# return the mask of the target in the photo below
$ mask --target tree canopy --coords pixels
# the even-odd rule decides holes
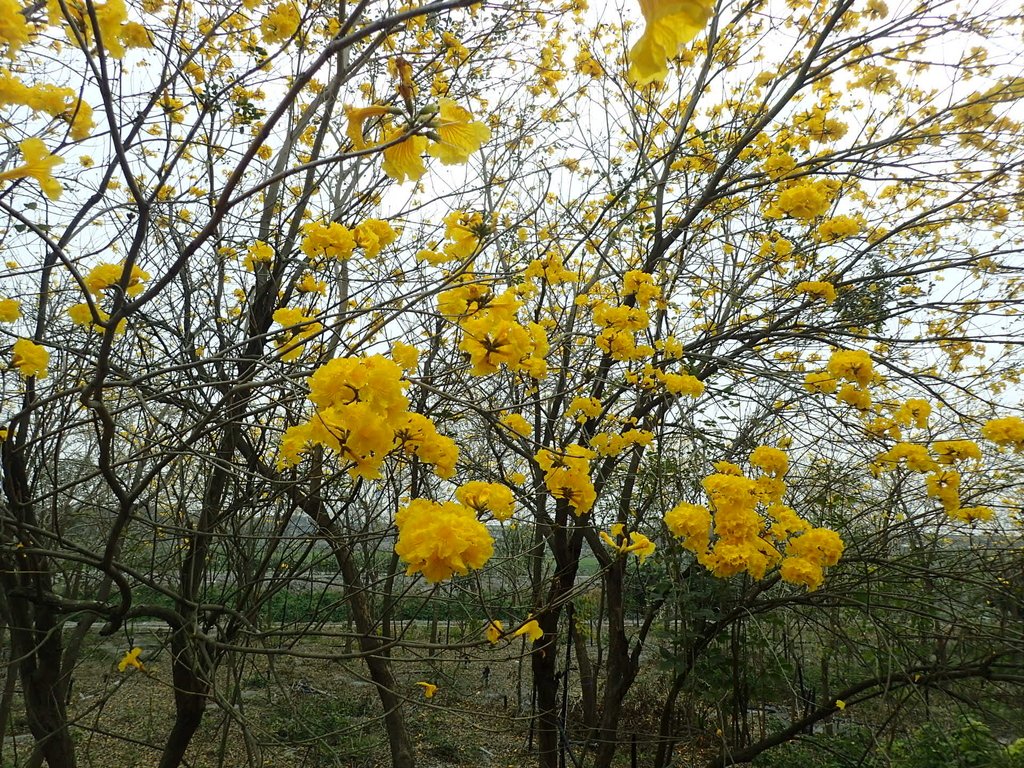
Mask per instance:
[[[240,732],[256,765],[262,742],[239,700],[244,671],[278,656],[312,655],[358,666],[373,684],[393,766],[415,765],[407,712],[439,691],[436,680],[409,684],[395,669],[402,655],[529,660],[539,766],[565,764],[568,670],[581,677],[586,761],[611,766],[632,689],[655,648],[664,665],[650,764],[665,767],[681,740],[677,706],[716,648],[732,643],[731,724],[706,753],[710,765],[743,763],[856,704],[979,681],[1018,686],[1021,678],[1020,589],[1024,189],[1022,15],[1013,3],[642,0],[640,8],[569,3],[144,1],[0,0],[0,128],[6,152],[0,164],[0,472],[0,615],[11,643],[6,679],[18,678],[36,763],[64,768],[80,761],[69,689],[90,637],[121,635],[143,621],[164,626],[175,719],[147,748],[163,768],[182,765],[205,718]],[[787,665],[804,651],[790,620],[830,625],[822,665],[849,642],[859,663],[828,677],[787,724],[757,737],[745,724],[751,699],[744,639],[771,626]],[[473,631],[457,641],[416,635],[451,587]],[[324,571],[334,579],[298,621],[284,620],[275,605]],[[598,590],[596,658],[580,618]],[[127,645],[120,674],[145,669],[140,649]],[[861,649],[888,646],[885,662]]]

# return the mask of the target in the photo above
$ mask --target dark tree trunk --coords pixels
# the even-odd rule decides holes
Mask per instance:
[[[606,681],[603,695],[601,718],[597,733],[599,742],[596,753],[595,768],[609,768],[617,750],[618,726],[624,700],[636,677],[638,667],[631,656],[629,644],[625,631],[625,608],[623,590],[623,580],[626,560],[620,557],[607,569],[605,578],[608,620],[608,648]]]
[[[171,647],[173,655],[172,674],[176,715],[174,723],[166,741],[158,768],[176,768],[181,764],[186,751],[201,723],[205,710],[210,687],[206,676],[200,672],[197,666],[199,662],[190,645],[185,628],[179,628],[172,634]]]

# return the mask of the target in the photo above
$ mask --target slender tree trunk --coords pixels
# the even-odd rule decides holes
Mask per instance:
[[[322,508],[318,507],[315,512],[309,509],[321,533],[331,546],[343,578],[352,618],[357,633],[360,650],[364,655],[371,680],[374,684],[383,709],[385,726],[390,748],[393,768],[412,768],[415,764],[415,753],[404,718],[403,699],[398,694],[398,686],[384,647],[385,641],[373,631],[374,623],[371,609],[356,564],[341,532]]]
[[[542,615],[538,622],[545,634],[543,638],[535,643],[531,655],[531,663],[536,699],[536,713],[538,753],[538,764],[540,768],[558,768],[559,742],[559,722],[557,666],[557,626],[561,610],[551,610]]]
[[[75,768],[76,763],[74,747],[67,724],[66,707],[66,689],[61,671],[62,641],[59,617],[50,609],[42,605],[32,605],[27,599],[9,594],[7,598],[12,620],[10,628],[12,657],[16,658],[22,685],[26,717],[30,731],[36,740],[36,748],[50,768]]]
[[[171,649],[173,654],[172,671],[176,715],[174,724],[168,736],[158,768],[177,768],[181,763],[188,747],[200,725],[205,711],[210,685],[205,675],[200,672],[198,666],[199,662],[186,634],[186,628],[182,627],[175,630],[171,638]]]
[[[624,700],[636,677],[637,667],[630,655],[629,643],[625,631],[625,608],[623,590],[625,558],[618,558],[606,572],[605,576],[608,623],[608,642],[607,669],[600,724],[597,732],[599,740],[596,753],[595,768],[609,768],[617,750],[618,726]]]
[[[573,638],[579,674],[582,696],[583,717],[586,730],[585,740],[589,744],[593,739],[598,722],[597,715],[597,680],[587,647],[587,637],[580,627],[580,622],[575,619],[573,629]]]

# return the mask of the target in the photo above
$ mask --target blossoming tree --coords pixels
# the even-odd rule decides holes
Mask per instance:
[[[38,760],[60,768],[77,764],[67,690],[91,627],[107,635],[141,618],[166,624],[175,716],[158,749],[162,768],[180,765],[210,709],[240,728],[252,756],[260,747],[227,680],[270,652],[266,606],[324,558],[338,575],[355,645],[329,658],[366,664],[396,768],[415,764],[405,692],[391,655],[412,646],[394,612],[403,584],[463,583],[484,609],[476,646],[498,657],[526,641],[533,675],[540,766],[554,768],[562,749],[558,673],[567,646],[592,674],[585,701],[594,765],[609,767],[616,753],[619,721],[659,617],[681,599],[683,576],[699,572],[734,585],[741,599],[698,633],[666,694],[656,764],[668,764],[674,702],[701,649],[752,611],[827,598],[830,569],[843,569],[845,520],[890,525],[894,511],[866,515],[884,488],[913,514],[953,531],[1012,524],[1015,456],[1024,446],[1019,394],[1021,184],[1019,14],[937,2],[891,9],[881,2],[655,2],[604,13],[581,2],[493,5],[454,0],[404,4],[61,2],[25,6],[3,0],[0,41],[11,62],[0,73],[6,167],[0,174],[5,256],[0,311],[4,342],[0,601]],[[498,530],[527,529],[530,603],[501,613],[487,603]],[[579,566],[596,557],[608,648],[597,670],[567,612],[589,588]],[[825,456],[874,492],[848,495],[840,515],[827,516],[809,493]],[[627,619],[630,578],[663,562],[667,575],[636,623]],[[748,758],[796,733],[785,730],[758,743],[725,741],[717,765]],[[876,696],[890,676],[851,683],[854,695]],[[805,717],[812,723],[846,707],[825,700]],[[1003,673],[963,658],[959,669],[992,678]],[[926,682],[947,680],[938,667],[906,672]],[[122,669],[145,667],[139,651],[126,648]]]

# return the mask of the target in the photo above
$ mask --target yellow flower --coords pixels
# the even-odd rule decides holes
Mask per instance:
[[[501,484],[478,481],[470,481],[459,487],[456,491],[456,496],[460,502],[478,513],[489,512],[499,521],[509,520],[514,512],[514,502],[511,490],[506,486]]]
[[[13,322],[20,318],[21,314],[20,305],[20,301],[16,299],[0,299],[0,322],[8,323]]]
[[[68,314],[73,323],[80,326],[95,332],[101,333],[103,329],[94,320],[92,311],[87,303],[79,303],[72,306],[68,309]],[[110,315],[98,307],[95,307],[96,313],[99,323],[106,324],[110,319]],[[127,323],[126,319],[122,318],[116,327],[114,333],[119,336],[124,333]]]
[[[124,672],[130,667],[141,671],[145,669],[143,664],[139,658],[142,651],[141,647],[134,647],[124,655],[118,664],[118,672]]]
[[[500,423],[516,434],[524,437],[530,435],[533,430],[532,426],[521,414],[515,413],[509,413],[500,418]]]
[[[820,586],[823,580],[823,571],[821,567],[804,558],[796,557],[787,557],[783,562],[779,572],[782,579],[788,583],[806,586],[809,591],[814,591]]]
[[[837,388],[838,381],[830,374],[826,372],[812,372],[805,376],[804,386],[807,391],[813,394],[824,393],[833,393]]]
[[[868,353],[861,350],[839,350],[833,351],[827,366],[828,372],[835,378],[857,383],[862,387],[866,387],[873,379],[873,363]]]
[[[363,249],[367,258],[375,258],[386,247],[392,243],[398,238],[398,234],[387,222],[372,218],[364,221],[354,228],[353,233],[356,244]]]
[[[641,8],[647,24],[642,36],[629,53],[629,79],[639,85],[662,81],[668,74],[667,61],[678,54],[683,45],[691,40],[702,30],[713,13],[714,3],[707,0],[640,0]]]
[[[486,639],[492,644],[496,644],[502,635],[504,630],[502,622],[499,620],[494,620],[489,622],[485,630]]]
[[[544,633],[535,619],[531,619],[526,622],[512,634],[512,637],[518,637],[523,635],[527,635],[533,643],[542,638]]]
[[[130,48],[153,48],[152,39],[147,29],[141,24],[128,21],[122,29],[122,34],[124,45]]]
[[[1024,419],[1014,416],[990,419],[981,429],[982,436],[1000,446],[1012,446],[1016,452],[1024,451]]]
[[[300,15],[298,9],[293,3],[285,2],[277,5],[268,12],[261,21],[260,28],[264,42],[271,44],[284,41],[294,35],[298,29],[300,21]]]
[[[22,11],[23,9],[21,3],[14,0],[0,0],[0,44],[8,44],[7,54],[9,58],[14,59],[20,48],[28,43],[32,29]]]
[[[937,441],[933,443],[931,448],[939,465],[950,465],[957,461],[963,461],[969,459],[981,460],[982,456],[979,447],[971,440],[954,440],[952,441]]]
[[[711,517],[709,510],[705,507],[684,502],[680,502],[664,516],[664,521],[672,535],[683,539],[683,546],[692,551],[704,551],[707,547],[710,539]]]
[[[243,261],[243,266],[249,271],[256,272],[256,263],[261,263],[268,264],[273,261],[275,253],[274,248],[270,245],[260,240],[255,240],[253,244],[248,247],[246,256]]]
[[[689,374],[666,373],[659,368],[655,372],[655,376],[670,394],[681,396],[700,397],[706,389],[702,381]]]
[[[796,290],[801,293],[808,295],[814,298],[824,300],[826,304],[832,305],[837,298],[835,289],[832,283],[825,281],[802,281],[797,285]]]
[[[19,178],[32,177],[39,183],[42,190],[50,200],[56,200],[61,196],[62,186],[52,175],[53,167],[63,163],[63,159],[50,153],[41,139],[35,138],[30,138],[20,142],[19,147],[26,164],[0,174],[0,180],[11,180]]]
[[[762,445],[754,449],[749,458],[751,464],[759,468],[766,473],[774,477],[779,477],[785,474],[788,470],[788,457],[785,452],[777,448]]]
[[[316,279],[311,273],[305,273],[296,285],[296,290],[303,294],[316,293],[324,297],[326,291],[326,283]]]
[[[835,702],[835,707],[841,711],[845,709],[846,708],[846,704],[843,700],[839,699],[838,698]]]
[[[427,152],[445,165],[466,163],[469,155],[478,150],[483,143],[490,139],[491,133],[487,126],[479,122],[471,121],[471,112],[457,105],[452,99],[443,98],[439,99],[439,114],[431,123],[437,138],[436,142],[429,145]]]
[[[391,358],[405,371],[410,372],[415,371],[418,365],[419,356],[419,352],[414,346],[397,341],[392,344],[391,351]]]
[[[805,181],[786,188],[780,193],[775,208],[783,213],[798,219],[807,220],[823,215],[831,205],[831,188],[825,184],[809,181]]]
[[[349,121],[346,133],[352,143],[353,149],[360,150],[370,146],[364,137],[363,128],[364,122],[369,118],[381,116],[395,112],[393,108],[381,105],[373,105],[357,108],[345,105],[344,112]]]
[[[40,379],[46,378],[49,355],[48,350],[26,338],[20,338],[13,344],[13,365],[18,368],[22,377],[26,379],[35,376]]]
[[[429,142],[425,136],[413,135],[383,150],[384,159],[381,170],[386,174],[399,183],[404,183],[407,179],[415,181],[422,177],[426,170],[422,156]],[[396,129],[387,134],[386,141],[391,142],[401,137],[406,132],[402,129]]]
[[[420,681],[415,684],[422,687],[424,696],[427,700],[433,697],[438,689],[438,686],[428,682]]]
[[[316,222],[309,222],[303,225],[303,239],[301,245],[301,249],[305,255],[311,258],[323,257],[346,260],[350,258],[356,246],[356,241],[352,232],[345,226],[337,222],[332,222],[326,225]]]
[[[394,551],[408,564],[407,575],[421,572],[429,582],[443,581],[456,573],[465,575],[471,569],[481,569],[493,554],[493,540],[486,526],[477,520],[472,510],[460,504],[450,502],[441,504],[424,499],[412,499],[409,504],[399,510],[395,522],[400,533]]]
[[[112,263],[102,263],[93,268],[86,276],[85,281],[86,288],[92,293],[97,296],[104,291],[120,283],[124,270],[123,263],[116,264]],[[127,294],[133,297],[139,294],[144,288],[143,283],[150,278],[149,274],[136,265],[133,265],[127,287]]]

